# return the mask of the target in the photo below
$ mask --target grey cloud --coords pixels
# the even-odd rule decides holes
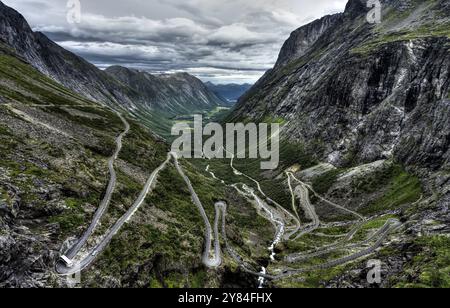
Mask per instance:
[[[268,69],[273,66],[281,46],[292,31],[313,18],[318,18],[325,14],[342,10],[347,0],[258,0],[254,1],[240,0],[227,1],[219,0],[130,0],[126,1],[112,0],[82,0],[82,23],[74,26],[66,23],[66,0],[4,0],[6,4],[18,9],[29,21],[33,28],[43,32],[66,48],[82,56],[102,68],[116,64],[159,72],[171,72],[183,70],[194,74],[203,79],[218,82],[254,82]]]

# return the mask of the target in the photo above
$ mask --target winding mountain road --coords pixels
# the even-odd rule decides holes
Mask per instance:
[[[334,207],[343,211],[351,214],[356,217],[360,220],[364,221],[365,217],[356,212],[334,203],[326,199],[320,195],[314,190],[312,186],[308,184],[303,182],[296,177],[295,176],[292,172],[288,172],[286,173],[290,176],[301,185],[306,187],[317,197],[323,201]]]
[[[215,202],[215,213],[214,228],[212,227],[205,210],[190,180],[179,163],[177,154],[170,151],[167,155],[167,159],[156,169],[152,173],[143,188],[139,196],[129,209],[106,233],[97,245],[86,256],[70,265],[60,261],[56,263],[56,272],[62,276],[76,274],[90,266],[107,247],[113,238],[132,217],[143,203],[154,185],[159,174],[167,165],[172,158],[177,171],[186,184],[191,195],[192,201],[199,211],[205,226],[204,243],[204,250],[202,256],[202,261],[208,268],[218,268],[222,263],[222,253],[220,243],[220,235],[221,233],[228,253],[241,267],[245,272],[259,277],[260,286],[263,286],[265,279],[276,280],[311,271],[328,268],[347,263],[372,253],[381,246],[383,242],[390,233],[401,225],[399,221],[394,219],[388,220],[384,226],[363,242],[352,244],[348,243],[358,231],[366,220],[362,215],[332,202],[317,194],[311,186],[297,179],[293,173],[286,172],[288,179],[288,186],[292,196],[292,205],[295,215],[290,212],[268,197],[262,189],[258,181],[236,169],[233,165],[234,154],[231,159],[230,166],[236,175],[245,177],[255,183],[258,191],[266,201],[276,206],[271,206],[258,196],[252,188],[241,183],[243,190],[238,189],[238,183],[230,185],[245,197],[253,199],[261,210],[267,214],[267,218],[274,224],[276,231],[272,245],[268,248],[271,252],[270,259],[275,262],[275,248],[283,239],[288,240],[294,235],[298,233],[296,239],[313,232],[319,228],[321,224],[320,220],[309,198],[310,191],[321,200],[338,209],[352,214],[357,217],[359,221],[353,229],[340,241],[313,251],[294,254],[286,257],[285,261],[291,263],[302,261],[343,249],[354,249],[368,244],[374,240],[378,239],[372,246],[342,258],[300,269],[286,269],[279,275],[269,275],[264,267],[260,273],[253,270],[230,246],[226,234],[226,218],[227,206],[225,202]],[[114,166],[122,147],[122,139],[130,131],[130,124],[118,113],[126,128],[116,139],[116,150],[108,162],[110,178],[104,197],[99,206],[90,225],[79,240],[68,251],[64,257],[71,261],[75,259],[95,230],[108,207],[116,184],[116,174]],[[312,222],[302,229],[295,200],[296,196],[300,201],[301,205]],[[291,178],[300,184],[293,189]],[[220,180],[210,171],[208,166],[205,171],[209,172],[214,179]],[[288,229],[292,230],[288,235],[284,236]],[[294,224],[287,228],[287,222]],[[222,222],[222,229],[220,233],[220,222]],[[213,240],[214,250],[211,251]]]
[[[118,113],[118,115],[125,126],[125,130],[116,138],[116,148],[114,153],[111,157],[108,162],[108,167],[110,175],[110,179],[103,199],[100,204],[97,210],[89,227],[84,233],[80,239],[67,251],[65,255],[68,259],[72,260],[79,252],[84,246],[95,230],[98,225],[100,220],[103,216],[107,209],[109,205],[116,185],[117,177],[114,165],[122,148],[122,141],[124,136],[128,133],[130,129],[130,125],[122,115]]]
[[[300,217],[297,208],[296,204],[296,200],[293,186],[292,185],[291,176],[290,178],[289,173],[286,173],[288,180],[288,187],[291,194],[291,202],[292,208],[299,222],[300,222]]]
[[[153,172],[150,176],[139,196],[134,203],[129,209],[109,230],[102,239],[90,253],[81,260],[76,262],[74,266],[70,267],[61,262],[58,262],[56,268],[57,273],[64,275],[72,275],[85,269],[91,265],[99,255],[108,245],[124,224],[126,224],[131,218],[143,203],[150,190],[156,181],[158,175],[166,166],[170,160],[171,156],[169,154],[166,160],[156,169]]]
[[[234,167],[234,161],[235,157],[234,153],[232,153],[225,149],[225,151],[231,155],[230,166],[236,176],[243,176],[255,183],[260,194],[270,203],[276,206],[277,210],[284,213],[288,218],[289,216],[294,223],[294,226],[289,226],[285,228],[286,231],[291,229],[291,232],[286,232],[286,235],[283,237],[287,240],[290,238],[300,230],[301,224],[299,218],[294,215],[287,210],[278,203],[272,199],[267,196],[261,187],[260,182],[248,175],[240,171]]]
[[[368,244],[375,239],[384,234],[388,231],[392,224],[392,220],[388,220],[384,226],[378,230],[371,236],[365,240],[357,243],[352,244],[347,241],[343,241],[338,245],[322,249],[307,253],[301,253],[296,256],[292,255],[285,257],[286,262],[293,263],[307,260],[316,257],[332,253],[338,250],[358,248]]]
[[[300,185],[296,187],[295,191],[295,195],[299,198],[300,202],[306,213],[308,218],[312,219],[312,223],[308,225],[305,229],[299,232],[295,238],[295,240],[307,234],[311,233],[320,227],[320,220],[316,212],[314,207],[311,203],[309,197],[309,190],[302,185]]]
[[[178,161],[177,154],[175,153],[169,153],[174,159],[175,166],[178,172],[185,182],[191,194],[192,200],[197,207],[204,221],[205,227],[205,247],[202,259],[203,262],[207,267],[212,268],[218,267],[222,262],[221,252],[219,239],[218,226],[218,213],[217,208],[224,206],[221,204],[216,205],[216,216],[214,234],[214,254],[211,259],[211,250],[212,228],[210,222],[202,204],[199,198],[194,189],[190,180],[185,174]]]
[[[177,153],[170,152],[167,156],[167,159],[151,174],[139,196],[130,208],[108,231],[97,245],[84,257],[80,260],[75,262],[70,266],[61,261],[57,262],[56,267],[56,272],[61,275],[66,276],[73,275],[80,272],[88,267],[95,261],[99,254],[105,250],[113,238],[119,231],[132,217],[143,203],[150,190],[154,185],[159,174],[173,158],[176,169],[187,185],[192,197],[193,202],[197,207],[205,223],[205,249],[203,255],[202,262],[208,267],[215,268],[221,265],[222,261],[222,257],[220,245],[219,232],[220,215],[222,212],[223,224],[225,224],[226,204],[222,202],[215,203],[215,209],[216,213],[214,227],[213,231],[207,215],[199,198],[194,189],[190,180],[184,172],[178,161]],[[126,130],[117,139],[117,149],[109,164],[111,175],[111,179],[106,192],[105,197],[96,213],[90,226],[80,239],[68,252],[65,256],[72,261],[78,254],[81,249],[90,237],[104,214],[110,202],[116,181],[116,175],[113,166],[122,146],[122,137],[129,131],[129,125],[126,125]],[[210,256],[211,252],[211,239],[214,231],[214,248],[213,257]],[[125,123],[127,122],[121,117]]]
[[[356,253],[354,253],[344,257],[326,262],[326,263],[315,265],[301,269],[291,270],[286,270],[281,274],[275,277],[274,280],[278,280],[303,273],[317,270],[321,270],[330,268],[345,264],[358,259],[364,257],[373,253],[381,246],[390,233],[401,226],[401,224],[398,220],[394,219],[389,219],[386,223],[382,230],[383,231],[378,233],[381,234],[380,238],[371,246]]]
[[[171,157],[169,153],[167,158],[150,176],[137,199],[127,212],[112,226],[97,245],[84,257],[80,260],[74,260],[85,245],[88,240],[93,234],[101,219],[104,215],[109,205],[116,185],[117,177],[114,165],[122,148],[122,144],[123,137],[130,131],[130,125],[122,115],[117,113],[124,124],[125,129],[116,139],[116,149],[113,155],[108,162],[108,167],[110,175],[110,179],[104,196],[96,212],[90,225],[79,240],[60,258],[66,258],[74,263],[71,267],[64,262],[60,261],[56,263],[56,272],[61,275],[72,275],[83,270],[92,264],[96,258],[107,246],[121,228],[134,214],[143,203],[151,188],[155,182],[159,172],[165,168]]]
[[[320,220],[309,198],[309,190],[321,200],[341,211],[349,213],[356,217],[358,221],[352,229],[346,235],[338,236],[343,238],[336,243],[321,248],[313,251],[300,253],[288,256],[284,261],[291,263],[307,260],[315,257],[320,256],[344,249],[355,249],[364,246],[377,239],[375,243],[369,247],[341,258],[325,262],[326,263],[311,266],[299,269],[285,269],[282,274],[274,275],[269,275],[264,267],[260,273],[253,270],[230,246],[226,237],[225,222],[225,218],[223,221],[222,232],[228,253],[240,266],[245,272],[258,277],[258,281],[262,287],[265,279],[274,280],[278,280],[300,274],[317,270],[330,268],[348,263],[373,253],[380,247],[391,232],[398,228],[401,224],[397,219],[389,219],[384,226],[367,239],[361,242],[353,244],[349,243],[367,220],[365,217],[356,212],[334,203],[319,195],[312,187],[312,186],[301,181],[291,172],[286,172],[288,179],[288,186],[292,196],[292,207],[295,213],[297,222],[300,226],[300,220],[296,207],[295,196],[300,200],[301,204],[311,220],[313,222],[302,230],[296,229],[300,232],[296,239],[302,236],[313,232],[319,228],[321,224]],[[260,198],[255,194],[254,190],[241,182],[244,192],[238,188],[239,183],[230,185],[246,198],[251,197],[262,208],[269,213],[269,219],[277,226],[283,226],[284,222],[281,216],[276,217],[269,206]],[[258,181],[243,173],[233,166],[234,155],[231,157],[230,166],[236,175],[245,177],[256,183],[259,192],[268,200],[275,204],[263,191]],[[291,181],[291,177],[300,184],[294,190]],[[281,239],[279,235],[279,230],[277,227],[277,234],[274,243],[278,243]],[[272,252],[271,260],[275,262]],[[223,216],[226,214],[224,209]]]

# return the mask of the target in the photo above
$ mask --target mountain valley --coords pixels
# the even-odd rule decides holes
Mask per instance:
[[[94,288],[104,287],[125,288],[271,288],[450,287],[450,264],[450,150],[450,1],[384,0],[381,24],[366,23],[368,8],[363,0],[349,0],[344,12],[323,17],[294,31],[281,49],[277,63],[254,85],[216,86],[186,73],[158,74],[114,65],[103,71],[48,39],[43,33],[33,31],[21,14],[0,2],[0,287],[74,287],[60,269],[72,267],[60,258],[75,250],[69,261],[89,261],[75,286]],[[189,122],[193,114],[203,114],[211,121],[225,123],[280,123],[280,164],[276,170],[260,170],[260,159],[184,159],[170,151],[170,128],[176,122]],[[367,279],[374,259],[382,264],[382,281],[374,284]]]

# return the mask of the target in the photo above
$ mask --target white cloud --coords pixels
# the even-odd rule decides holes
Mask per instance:
[[[246,25],[241,23],[237,23],[235,24],[227,25],[214,30],[208,35],[207,34],[208,43],[217,44],[222,45],[228,47],[235,47],[241,45],[249,45],[262,44],[273,43],[278,41],[278,37],[273,33],[250,31]]]

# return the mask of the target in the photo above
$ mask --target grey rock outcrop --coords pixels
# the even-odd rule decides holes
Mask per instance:
[[[233,115],[234,120],[245,118],[260,120],[270,117],[285,119],[284,136],[291,140],[313,146],[320,144],[320,148],[313,148],[319,159],[338,165],[365,163],[393,157],[408,165],[414,165],[432,169],[448,167],[450,128],[448,120],[450,116],[448,108],[450,65],[448,22],[447,1],[411,3],[407,1],[392,0],[383,2],[383,24],[374,26],[366,22],[367,8],[358,0],[348,2],[345,13],[325,17],[301,28],[293,33],[282,49],[277,63],[239,102]]]

